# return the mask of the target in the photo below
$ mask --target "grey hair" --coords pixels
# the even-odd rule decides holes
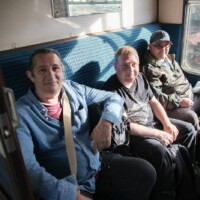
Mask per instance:
[[[60,60],[60,62],[63,68],[63,65],[61,57],[58,51],[57,51],[53,49],[47,48],[42,48],[44,49],[39,49],[32,53],[32,54],[29,59],[29,69],[27,70],[32,71],[33,71],[34,65],[34,59],[36,55],[41,54],[50,54],[48,53],[52,54],[56,54]]]

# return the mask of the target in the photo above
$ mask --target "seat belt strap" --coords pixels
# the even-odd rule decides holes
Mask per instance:
[[[75,146],[73,138],[72,130],[71,119],[71,110],[69,101],[68,97],[64,91],[63,113],[63,121],[64,125],[65,139],[66,149],[68,157],[71,173],[76,179],[77,169],[77,164],[76,157]]]

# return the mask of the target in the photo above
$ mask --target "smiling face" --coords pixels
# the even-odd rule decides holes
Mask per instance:
[[[151,43],[149,46],[150,51],[153,57],[157,60],[161,60],[165,58],[168,54],[171,46],[171,43],[168,41],[163,41],[158,44]]]
[[[60,93],[62,85],[63,73],[63,67],[61,61],[61,59],[54,53],[49,53],[41,54],[43,53],[39,54],[38,54],[33,57],[33,66],[31,71],[27,71],[27,75],[29,78],[33,83],[35,87],[35,93],[40,99],[44,101],[48,99],[50,99],[57,98]]]
[[[117,58],[115,64],[116,73],[119,80],[123,85],[129,88],[133,83],[135,79],[138,75],[139,71],[139,60],[138,55],[136,51],[132,51],[132,48],[130,52],[129,52],[121,53]]]

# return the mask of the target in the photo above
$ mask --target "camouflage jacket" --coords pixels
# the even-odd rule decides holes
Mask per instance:
[[[141,64],[142,66],[142,70],[149,82],[156,97],[160,102],[166,110],[171,110],[176,108],[179,107],[180,102],[181,98],[188,98],[193,99],[192,87],[190,83],[189,83],[179,65],[175,60],[175,55],[171,54],[168,55],[166,59],[162,62],[156,61],[148,51],[145,55],[143,59]]]

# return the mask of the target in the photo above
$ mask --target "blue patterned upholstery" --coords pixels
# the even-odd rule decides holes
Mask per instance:
[[[25,72],[28,67],[28,60],[31,53],[37,49],[46,47],[51,48],[58,50],[62,57],[63,62],[65,67],[65,78],[70,79],[83,84],[94,87],[99,88],[102,84],[110,75],[114,73],[114,69],[113,65],[114,59],[114,53],[120,46],[127,45],[135,47],[138,51],[139,55],[141,55],[146,51],[149,40],[152,33],[153,32],[158,29],[161,29],[161,25],[157,23],[153,24],[149,24],[135,27],[131,29],[124,29],[119,31],[113,32],[108,32],[103,34],[90,36],[83,38],[65,41],[57,43],[46,45],[37,45],[37,47],[28,47],[24,49],[14,52],[0,53],[0,65],[2,69],[6,86],[13,89],[16,99],[18,98],[26,92],[29,86],[29,82],[26,77]]]

